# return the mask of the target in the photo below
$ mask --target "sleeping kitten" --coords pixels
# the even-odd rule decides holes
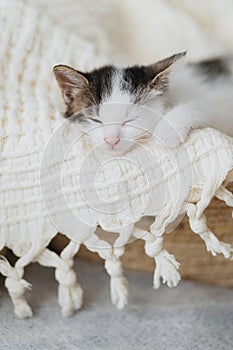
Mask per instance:
[[[179,53],[153,64],[145,66],[133,66],[125,68],[120,68],[113,66],[105,66],[87,73],[81,72],[64,65],[58,65],[54,67],[54,74],[61,89],[67,108],[64,116],[74,122],[79,123],[81,130],[86,133],[91,132],[91,138],[97,142],[105,142],[108,149],[114,150],[124,148],[127,140],[142,142],[153,135],[169,147],[175,147],[185,140],[191,129],[207,126],[212,127],[233,136],[233,59],[216,59],[195,64],[188,64],[181,60],[186,53]]]

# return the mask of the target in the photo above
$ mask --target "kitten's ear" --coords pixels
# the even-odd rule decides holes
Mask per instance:
[[[74,69],[64,65],[56,65],[58,66],[54,66],[53,71],[59,86],[62,92],[64,99],[67,104],[71,102],[78,93],[79,93],[80,89],[87,85],[89,83],[87,79],[83,74],[79,72]]]
[[[153,87],[163,90],[166,88],[168,80],[168,75],[173,65],[180,59],[186,55],[186,52],[182,52],[173,55],[148,66],[152,71],[153,73],[153,77],[150,83],[150,86]]]

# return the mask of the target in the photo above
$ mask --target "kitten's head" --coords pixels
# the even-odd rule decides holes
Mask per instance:
[[[128,140],[140,142],[147,139],[160,119],[164,109],[166,91],[168,84],[168,77],[171,66],[179,59],[185,55],[185,53],[179,53],[153,64],[145,66],[133,66],[125,68],[120,68],[113,66],[105,66],[87,73],[84,73],[64,65],[58,65],[54,67],[54,73],[63,95],[67,108],[65,114],[65,118],[69,118],[70,121],[79,123],[81,130],[91,136],[94,142],[105,142],[107,147],[112,150],[117,149],[124,148]]]

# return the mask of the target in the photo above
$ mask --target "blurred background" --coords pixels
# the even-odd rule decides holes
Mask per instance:
[[[152,62],[160,57],[184,50],[188,50],[188,57],[195,60],[233,52],[233,27],[232,23],[233,15],[233,2],[229,0],[202,0],[100,0],[96,1],[92,0],[52,0],[48,1],[44,0],[22,0],[17,3],[29,4],[41,12],[41,16],[46,16],[59,25],[81,38],[90,42],[99,54],[106,56],[108,60],[120,63],[130,62],[145,63]]]
[[[31,29],[37,37],[38,41],[48,39],[56,26],[66,32],[69,38],[75,35],[77,43],[73,48],[77,54],[75,58],[76,66],[82,65],[82,57],[86,54],[82,48],[81,41],[89,43],[97,57],[90,57],[86,65],[97,65],[102,61],[121,63],[148,63],[170,54],[184,50],[188,50],[188,59],[195,60],[233,52],[233,27],[232,23],[233,15],[233,2],[229,0],[204,0],[116,0],[35,0],[0,1],[3,13],[7,10],[11,17],[18,17],[24,13],[21,18],[25,25],[37,14],[40,20],[36,28],[31,25]],[[63,53],[57,58],[65,62],[67,58],[66,47],[61,45],[59,50]],[[40,36],[43,32],[42,23],[46,30],[46,37]]]

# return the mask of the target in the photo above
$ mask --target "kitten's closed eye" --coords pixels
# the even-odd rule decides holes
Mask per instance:
[[[89,122],[91,121],[95,123],[102,124],[102,121],[98,119],[94,118],[91,117],[85,114],[86,113],[78,112],[80,113],[74,113],[70,118],[74,123],[75,121],[82,122]]]
[[[85,114],[81,112],[76,113],[72,114],[69,118],[70,121],[74,122],[79,121],[77,122],[82,122],[87,120],[87,118]]]
[[[101,120],[94,118],[87,118],[90,120],[96,123],[103,124]]]
[[[123,127],[124,125],[129,123],[135,120],[136,119],[131,119],[124,121],[122,124]]]

